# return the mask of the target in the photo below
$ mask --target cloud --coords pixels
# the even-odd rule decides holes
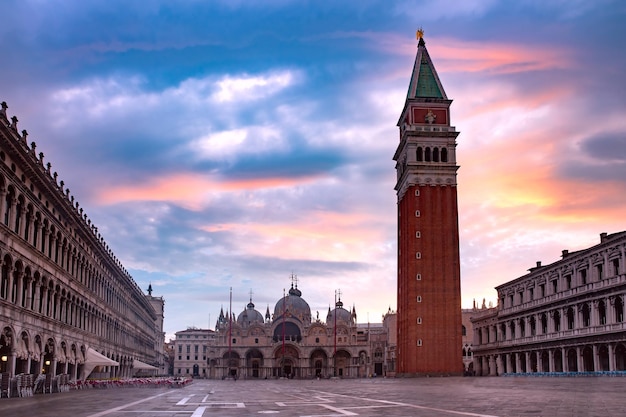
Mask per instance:
[[[582,141],[580,148],[585,154],[599,162],[626,162],[626,132],[604,132],[598,136],[590,137]]]
[[[434,0],[416,1],[409,0],[394,3],[392,6],[392,12],[397,15],[406,16],[410,16],[413,21],[430,21],[445,18],[464,16],[469,16],[474,17],[483,15],[489,12],[494,6],[498,4],[498,0],[471,0],[459,2],[453,1],[438,1]]]
[[[377,228],[367,228],[366,226],[375,222],[376,218],[369,213],[343,213],[335,211],[310,210],[293,214],[285,219],[281,218],[267,219],[262,223],[253,220],[236,224],[210,224],[202,228],[209,232],[226,232],[235,234],[240,244],[237,251],[258,256],[264,256],[269,253],[277,254],[281,259],[291,259],[336,262],[360,262],[367,263],[379,249],[369,243],[380,241],[382,230]]]
[[[191,142],[188,146],[190,152],[195,153],[197,158],[201,159],[220,160],[232,160],[240,158],[247,154],[266,154],[272,152],[283,152],[287,151],[287,145],[281,134],[283,133],[276,128],[268,126],[248,126],[248,127],[211,133],[205,136]]]
[[[247,75],[235,77],[226,76],[216,82],[217,91],[213,93],[212,97],[217,103],[246,100],[256,100],[273,94],[294,84],[294,73],[283,71],[278,73],[273,73],[266,76],[247,76]]]
[[[204,203],[208,203],[213,195],[225,192],[236,192],[257,190],[271,188],[281,188],[304,184],[307,180],[303,178],[292,178],[284,177],[249,179],[240,180],[188,173],[189,174],[176,174],[165,177],[153,177],[145,183],[106,187],[101,189],[97,195],[98,203],[108,205],[131,201],[171,201],[186,207],[198,209]],[[309,182],[315,178],[309,178]]]

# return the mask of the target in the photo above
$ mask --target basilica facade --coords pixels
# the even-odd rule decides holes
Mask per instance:
[[[325,317],[312,316],[310,307],[297,286],[292,285],[287,294],[278,299],[271,313],[269,305],[263,315],[251,300],[241,313],[221,312],[214,330],[189,329],[176,333],[174,375],[186,375],[214,379],[235,378],[254,379],[277,378],[354,378],[385,375],[394,371],[395,363],[395,313],[390,310],[385,316],[381,325],[357,324],[356,308],[346,309],[339,297],[333,309],[329,308]]]
[[[94,225],[48,162],[44,162],[44,153],[36,151],[36,142],[27,143],[27,130],[19,131],[17,117],[7,117],[7,103],[2,101],[0,111],[0,371],[4,377],[10,378],[18,374],[36,375],[40,374],[65,375],[71,380],[93,377],[130,377],[140,369],[159,373],[164,360],[163,350],[164,338],[163,328],[164,302],[162,298],[144,294],[110,249]]]

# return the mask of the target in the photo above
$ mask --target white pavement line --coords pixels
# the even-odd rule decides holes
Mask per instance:
[[[384,404],[397,405],[402,406],[419,409],[434,411],[452,414],[459,415],[475,417],[498,417],[498,416],[468,412],[445,409],[431,407],[421,406],[405,403],[396,402],[381,400],[377,400],[367,399],[365,400],[379,402]]]
[[[344,409],[342,409],[325,404],[320,404],[320,406],[328,409],[335,412],[340,414],[341,415],[352,416],[356,416],[359,414],[351,412]]]
[[[148,401],[153,399],[164,395],[169,394],[169,392],[166,392],[150,397],[139,400],[122,406],[117,407],[97,413],[87,416],[88,417],[100,417],[123,409],[143,402]]]
[[[192,417],[202,417],[207,407],[198,407],[193,413],[191,416]]]
[[[201,401],[201,403],[207,402],[207,400],[209,396],[208,394],[206,395],[205,395]]]
[[[176,405],[185,405],[191,398],[191,397],[195,395],[196,394],[192,394],[186,397],[185,397],[179,401]]]
[[[347,395],[343,394],[337,394],[333,393],[321,392],[330,395],[349,398],[381,403],[418,409],[434,411],[452,414],[459,415],[474,417],[497,417],[499,416],[492,415],[482,414],[467,412],[445,409],[430,407],[398,402],[383,400],[374,399]],[[345,407],[348,408],[354,408],[352,407]]]

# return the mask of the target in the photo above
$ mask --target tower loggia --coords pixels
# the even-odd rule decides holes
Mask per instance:
[[[397,291],[398,322],[397,366],[399,376],[440,375],[460,375],[463,368],[461,353],[462,338],[461,331],[460,265],[457,190],[456,138],[459,134],[450,123],[450,107],[452,100],[448,99],[425,45],[421,29],[418,33],[417,53],[406,99],[398,124],[400,136],[400,142],[393,158],[396,162],[397,180],[396,187],[398,212],[398,285]]]

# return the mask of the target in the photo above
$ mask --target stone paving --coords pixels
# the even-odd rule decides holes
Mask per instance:
[[[58,417],[183,417],[275,415],[279,417],[402,416],[453,417],[466,416],[483,417],[492,416],[544,416],[548,417],[577,416],[593,417],[622,416],[626,415],[626,378],[593,377],[581,378],[493,377],[475,378],[364,379],[356,380],[293,380],[221,381],[197,380],[184,388],[126,388],[90,389],[51,394],[39,394],[33,397],[0,399],[1,416]]]

